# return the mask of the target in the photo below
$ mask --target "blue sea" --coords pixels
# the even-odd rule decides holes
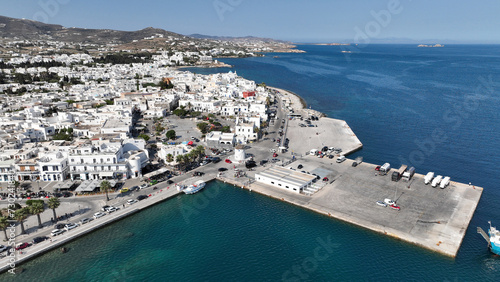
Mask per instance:
[[[489,253],[485,241],[476,232],[477,225],[487,229],[489,219],[500,228],[500,178],[498,171],[500,164],[500,45],[448,45],[443,48],[418,48],[414,45],[371,45],[355,47],[299,45],[305,54],[268,54],[264,57],[220,60],[235,67],[231,69],[190,69],[197,73],[207,73],[234,71],[245,78],[295,92],[304,98],[309,106],[334,118],[346,120],[365,147],[350,157],[363,156],[365,161],[378,164],[389,162],[394,168],[403,163],[413,165],[420,174],[430,171],[450,176],[452,180],[484,187],[483,195],[469,227],[457,257],[452,259],[400,241],[238,188],[218,182],[209,183],[203,192],[171,199],[68,244],[69,252],[65,254],[55,251],[22,265],[24,272],[13,277],[7,274],[0,275],[0,280],[35,281],[352,281],[378,280],[445,281],[500,281],[500,258]]]

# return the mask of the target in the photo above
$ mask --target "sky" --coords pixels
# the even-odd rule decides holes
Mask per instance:
[[[206,35],[229,36],[258,36],[297,42],[394,43],[500,43],[500,16],[500,0],[363,0],[238,0],[113,0],[0,0],[0,15],[9,17],[30,19],[52,24],[59,24],[67,27],[100,28],[134,31],[149,27],[160,28],[186,35],[197,33]]]

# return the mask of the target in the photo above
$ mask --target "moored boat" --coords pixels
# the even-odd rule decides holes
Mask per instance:
[[[487,222],[489,223],[490,227],[487,235],[480,226],[479,228],[478,226],[477,230],[485,239],[488,243],[489,248],[491,252],[497,255],[500,255],[500,231],[495,228],[495,227],[491,226],[491,221]]]
[[[206,184],[204,181],[200,180],[198,181],[197,181],[193,184],[182,190],[185,194],[193,194],[198,192],[204,188]]]

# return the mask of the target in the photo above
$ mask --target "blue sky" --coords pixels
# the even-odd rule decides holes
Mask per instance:
[[[124,30],[137,30],[151,26],[187,35],[197,33],[210,35],[241,36],[249,35],[301,42],[354,42],[368,39],[372,42],[400,42],[404,39],[445,43],[500,43],[500,16],[500,0],[469,1],[459,0],[346,0],[312,0],[308,1],[290,0],[179,0],[175,1],[127,0],[0,0],[2,8],[0,15],[17,18],[33,19],[68,27],[105,28]]]

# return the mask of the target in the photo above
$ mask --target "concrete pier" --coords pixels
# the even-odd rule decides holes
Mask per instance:
[[[256,182],[250,184],[243,179],[219,178],[225,181],[277,199],[350,223],[409,242],[451,257],[455,257],[459,249],[482,193],[482,188],[454,182],[444,189],[424,184],[423,175],[417,173],[410,182],[392,182],[390,175],[381,176],[375,174],[375,165],[366,163],[353,167],[350,160],[339,164],[334,162],[318,164],[316,157],[310,156],[290,165],[294,168],[300,163],[306,171],[324,171],[322,177],[326,176],[331,180],[323,188],[311,196],[292,193],[283,189],[269,186]],[[386,197],[396,201],[401,210],[399,211],[377,205],[376,201],[383,201]]]

